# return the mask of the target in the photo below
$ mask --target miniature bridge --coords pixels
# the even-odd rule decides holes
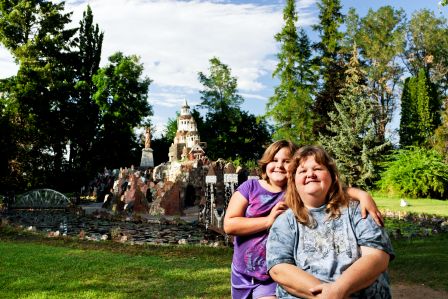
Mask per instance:
[[[50,189],[35,189],[37,190],[32,190],[17,196],[13,201],[8,204],[8,208],[19,209],[29,208],[42,209],[64,209],[72,206],[71,200],[63,194],[57,191]]]

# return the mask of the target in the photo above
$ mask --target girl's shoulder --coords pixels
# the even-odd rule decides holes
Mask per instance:
[[[241,184],[238,188],[238,190],[242,189],[251,190],[255,190],[259,192],[270,193],[280,193],[285,191],[283,190],[279,191],[275,190],[273,190],[272,186],[271,188],[268,182],[262,179],[249,179]]]
[[[254,190],[261,188],[261,186],[258,181],[258,179],[249,179],[244,182],[237,187],[237,191],[238,191],[244,195],[245,197],[250,193],[254,192]]]
[[[239,185],[238,189],[241,188],[248,188],[248,187],[252,188],[260,186],[259,179],[248,179]]]
[[[258,182],[260,186],[264,191],[274,194],[282,193],[286,190],[281,190],[277,187],[274,187],[271,185],[265,180],[258,180]]]

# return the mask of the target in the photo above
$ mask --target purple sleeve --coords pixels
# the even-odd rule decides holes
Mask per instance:
[[[251,190],[253,189],[254,181],[256,180],[247,180],[238,187],[236,191],[239,191],[242,195],[245,198],[249,201]]]

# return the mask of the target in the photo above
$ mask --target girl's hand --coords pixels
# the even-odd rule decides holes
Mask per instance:
[[[277,217],[284,212],[288,208],[285,202],[281,201],[280,201],[273,207],[269,215],[267,216],[268,218],[269,227],[271,227]]]
[[[368,213],[369,214],[370,214],[372,218],[379,226],[383,227],[384,225],[384,221],[383,217],[381,213],[377,207],[375,202],[371,196],[366,191],[366,196],[364,200],[363,199],[362,201],[360,197],[360,204],[362,218],[366,218]]]
[[[367,218],[367,213],[371,215],[372,219],[380,226],[384,226],[384,221],[383,217],[378,209],[376,204],[371,195],[363,190],[356,188],[351,187],[347,189],[347,191],[350,197],[359,201],[361,210],[362,218]]]

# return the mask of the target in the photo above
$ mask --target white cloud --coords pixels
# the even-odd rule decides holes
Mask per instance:
[[[256,94],[244,93],[239,94],[244,97],[246,99],[250,99],[259,100],[265,102],[267,102],[268,98],[265,96]]]
[[[224,63],[230,66],[234,75],[238,77],[241,90],[257,91],[264,87],[258,80],[263,73],[272,71],[271,64],[266,62],[269,56],[276,52],[276,44],[273,37],[282,27],[282,5],[266,5],[219,3],[206,1],[140,0],[89,0],[95,21],[105,33],[103,52],[103,61],[114,52],[119,50],[127,54],[136,54],[140,56],[150,78],[154,80],[154,84],[160,86],[172,86],[194,88],[200,87],[197,77],[198,72],[207,70],[209,59],[216,55]],[[303,0],[298,2],[299,11],[304,10],[304,16],[298,18],[301,25],[314,22],[313,16],[306,14],[306,10],[317,0]],[[67,3],[68,10],[75,10],[75,19],[80,19],[87,2],[76,1]]]
[[[276,52],[276,46],[273,36],[280,30],[282,23],[282,6],[243,4],[217,3],[205,1],[184,1],[162,0],[154,1],[132,0],[92,0],[88,2],[93,10],[94,20],[105,33],[103,48],[103,65],[109,55],[118,50],[128,54],[136,54],[140,56],[148,76],[154,80],[153,84],[162,87],[183,87],[196,89],[201,88],[196,76],[199,71],[207,71],[209,58],[216,56],[232,68],[232,72],[238,79],[240,90],[257,91],[265,86],[259,82],[259,76],[272,71],[271,64],[265,62],[271,54]],[[75,11],[74,18],[80,19],[87,3],[67,2],[67,9]]]
[[[67,0],[66,11],[73,11],[73,26],[78,26],[83,12],[89,3],[93,11],[94,21],[105,34],[102,57],[102,65],[107,64],[107,58],[116,51],[120,51],[127,55],[135,54],[140,56],[144,67],[145,76],[153,80],[149,94],[149,102],[153,105],[155,114],[170,108],[178,109],[185,98],[193,104],[199,101],[198,90],[202,87],[198,81],[197,75],[200,71],[208,73],[209,59],[215,56],[232,69],[232,74],[238,78],[239,91],[248,98],[261,100],[267,98],[262,94],[271,93],[273,83],[266,79],[270,77],[276,64],[275,55],[279,49],[273,36],[281,30],[284,1],[254,1],[244,4],[237,4],[233,1],[210,1],[201,0],[185,1],[163,0]],[[299,13],[299,24],[303,26],[315,22],[315,16],[308,13],[317,0],[299,0],[297,5]],[[0,48],[0,77],[14,74],[17,68],[5,51]]]

